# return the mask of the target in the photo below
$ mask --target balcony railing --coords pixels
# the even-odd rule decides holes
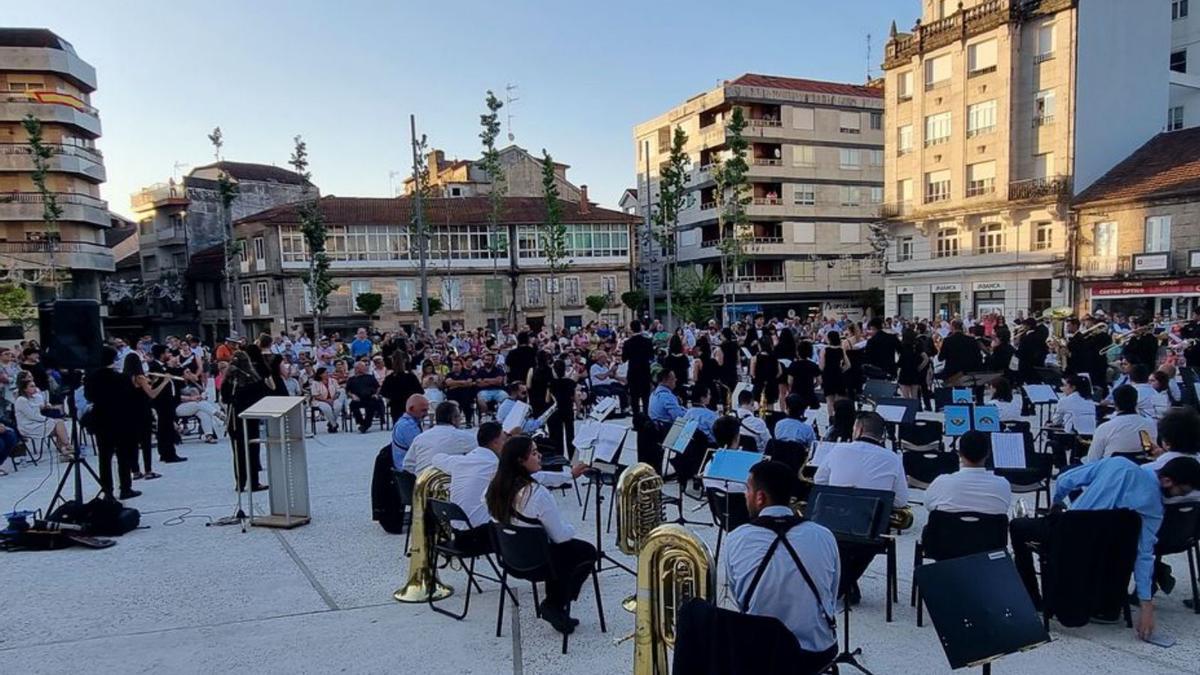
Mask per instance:
[[[783,244],[783,236],[752,236],[747,241],[751,244]]]
[[[43,145],[53,150],[54,154],[80,157],[96,163],[102,163],[103,159],[100,150],[88,148],[75,145],[51,143],[44,143]],[[22,143],[0,143],[0,155],[31,155],[28,144]]]
[[[185,185],[178,183],[173,184],[167,183],[157,183],[144,188],[131,197],[131,205],[135,208],[173,199],[187,199]]]
[[[775,158],[753,158],[753,165],[760,166],[782,166],[782,160]]]
[[[1048,125],[1053,123],[1055,119],[1053,114],[1044,114],[1035,116],[1032,121],[1032,126],[1035,128]]]
[[[1039,198],[1069,196],[1072,183],[1070,176],[1054,176],[1049,177],[1024,180],[1011,182],[1009,186],[1009,200],[1015,200],[1040,199]]]
[[[1025,22],[1038,16],[1047,15],[1073,6],[1078,0],[986,0],[972,7],[965,8],[941,19],[924,24],[918,23],[911,33],[899,35],[886,44],[884,58],[884,68],[889,69],[908,64],[913,56],[931,51],[966,39],[1010,22]]]
[[[748,125],[752,127],[780,127],[782,122],[778,119],[762,118],[748,118]]]
[[[55,105],[67,106],[93,116],[98,116],[98,110],[72,95],[64,93],[47,91],[27,91],[23,92],[9,91],[0,92],[0,103],[24,103],[42,105]]]
[[[783,282],[786,277],[782,274],[775,274],[770,274],[738,275],[735,281],[740,282],[764,283]]]
[[[107,209],[107,202],[98,198],[89,195],[77,193],[51,192],[59,204],[71,204],[94,207],[100,209]],[[39,204],[43,202],[42,194],[38,192],[31,192],[13,191],[11,192],[0,192],[0,204],[8,203]]]
[[[912,205],[911,201],[900,201],[902,202],[885,203],[880,206],[880,214],[881,218],[894,218],[905,215],[911,212]]]
[[[755,197],[752,204],[762,206],[764,205],[769,206],[777,206],[783,204],[783,199],[776,197]]]
[[[719,204],[715,201],[702,201],[700,204],[700,210],[709,210],[716,209]]]
[[[991,125],[967,130],[967,138],[972,138],[995,131],[995,124]]]
[[[107,247],[93,242],[77,241],[64,241],[54,242],[47,240],[33,241],[0,242],[0,252],[11,254],[49,253],[53,251],[57,253],[103,253],[109,251]]]
[[[924,141],[924,147],[929,147],[942,144],[948,143],[950,140],[950,136],[948,135],[946,136],[933,138],[929,138]]]

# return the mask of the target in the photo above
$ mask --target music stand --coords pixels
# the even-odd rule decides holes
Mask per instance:
[[[1029,650],[1050,642],[1050,638],[1019,576],[1012,560],[1006,551],[992,551],[921,565],[913,575],[952,669],[981,666],[983,673],[990,675],[992,662],[1006,655]]]
[[[764,460],[764,454],[735,449],[716,449],[711,455],[701,474],[702,481],[708,489],[707,481],[722,483],[725,520],[727,525],[730,511],[730,484],[738,484],[745,488],[751,467]],[[721,536],[725,530],[718,521],[718,540],[717,555],[719,556]],[[710,497],[706,491],[706,497]]]
[[[637,571],[608,555],[603,546],[602,518],[603,484],[601,477],[604,472],[595,465],[597,461],[612,465],[619,470],[623,467],[619,464],[620,454],[628,437],[628,429],[626,429],[609,460],[596,458],[596,446],[592,445],[592,459],[587,474],[596,486],[596,498],[594,502],[595,534],[595,546],[597,551],[596,572],[600,573],[614,569],[620,569],[636,576]],[[611,564],[606,569],[603,564],[606,560]]]
[[[862,396],[866,400],[873,402],[877,402],[882,400],[896,397],[899,390],[898,384],[885,380],[867,379],[863,386]]]

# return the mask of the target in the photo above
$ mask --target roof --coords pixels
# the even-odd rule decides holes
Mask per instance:
[[[0,47],[47,48],[69,51],[69,45],[51,30],[40,28],[0,28]]]
[[[320,198],[320,207],[326,221],[331,224],[385,224],[408,223],[412,217],[412,199],[408,197],[397,198],[327,197]],[[489,196],[437,198],[424,200],[425,219],[431,224],[482,224],[487,222],[491,209]],[[541,197],[504,197],[500,222],[504,224],[541,224],[545,221],[546,207]],[[620,212],[591,205],[585,212],[581,212],[579,203],[560,200],[562,222],[575,224],[600,222],[617,223],[638,223],[640,219]],[[284,205],[241,219],[238,223],[297,224],[297,205]]]
[[[110,248],[112,248],[137,233],[137,226],[131,227],[109,228],[104,231],[105,245]]]
[[[1128,201],[1200,194],[1200,128],[1189,129],[1158,134],[1082,192],[1075,199],[1076,205],[1101,202]]]
[[[304,185],[306,181],[301,175],[288,169],[264,164],[224,161],[220,161],[196,167],[190,172],[188,177],[192,178],[192,174],[209,169],[221,169],[234,179],[300,185]]]
[[[725,84],[730,85],[736,85],[802,91],[824,94],[848,96],[857,96],[875,98],[883,98],[883,90],[879,88],[859,85],[786,77],[747,73]]]

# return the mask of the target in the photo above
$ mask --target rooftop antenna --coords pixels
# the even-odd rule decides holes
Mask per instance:
[[[177,179],[180,169],[190,167],[191,165],[187,163],[176,161],[173,165],[173,170],[172,179]]]
[[[388,174],[389,188],[389,197],[397,197],[397,192],[395,188],[394,183],[395,178],[401,174],[401,172],[394,170],[389,170]]]
[[[866,39],[866,81],[868,84],[871,80],[872,70],[872,55],[871,34],[867,32]]]
[[[515,141],[515,136],[512,130],[512,122],[513,118],[511,104],[521,99],[512,95],[518,89],[518,85],[508,83],[505,88],[506,96],[505,108],[509,111],[507,115],[507,123],[508,130],[507,137],[510,142]]]

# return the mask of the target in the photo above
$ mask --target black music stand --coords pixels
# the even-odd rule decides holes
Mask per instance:
[[[620,473],[624,468],[618,461],[624,448],[625,443],[628,439],[628,431],[623,436],[614,453],[611,461],[600,460],[595,458],[593,444],[593,455],[591,464],[585,473],[592,481],[596,488],[596,497],[594,501],[595,533],[595,546],[597,551],[596,572],[600,573],[614,569],[620,569],[636,576],[636,571],[623,563],[608,555],[603,546],[602,515],[603,511],[602,507],[604,487],[602,476],[605,472],[599,467],[595,466],[596,461],[611,465],[616,469],[615,474]],[[603,566],[606,560],[611,564],[608,568]],[[617,475],[614,475],[613,480],[617,481]]]
[[[872,544],[882,546],[887,550],[889,571],[886,591],[889,622],[892,602],[891,571],[894,561],[894,543],[883,536],[887,531],[895,494],[888,491],[820,485],[814,485],[805,510],[805,517],[827,528],[833,533],[839,544],[846,543]],[[850,599],[843,596],[843,649],[834,660],[834,664],[843,664],[853,667],[867,675],[874,675],[858,662],[856,657],[862,653],[862,648],[850,649]]]
[[[915,570],[914,581],[919,587],[951,668],[955,669],[980,666],[984,674],[990,675],[992,662],[1005,655],[1026,651],[1050,642],[1050,638],[1027,592],[1007,551],[992,551],[922,565]]]

